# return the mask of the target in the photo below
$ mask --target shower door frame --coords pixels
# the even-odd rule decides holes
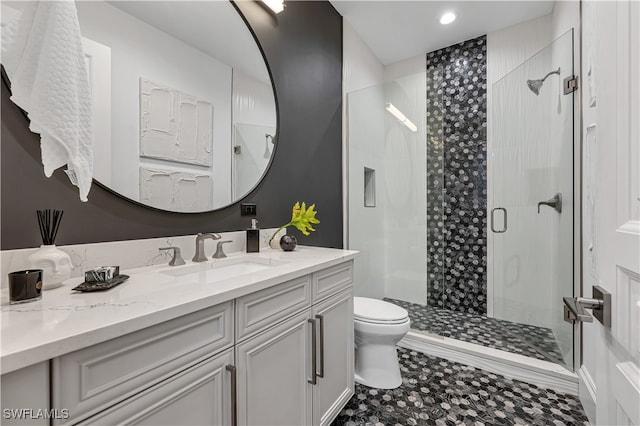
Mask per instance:
[[[582,69],[581,57],[582,49],[581,14],[580,12],[572,24],[575,25],[566,31],[573,30],[573,69],[578,81],[578,88],[573,94],[573,207],[573,297],[582,296],[582,175],[582,101]],[[494,183],[493,174],[494,160],[490,154],[493,150],[492,132],[487,131],[487,208],[486,212],[487,222],[487,316],[494,317],[494,283],[493,254],[495,233],[492,232],[490,223],[491,211],[494,207]],[[569,370],[576,373],[581,364],[582,356],[582,330],[577,322],[573,327],[573,367]],[[543,49],[547,47],[565,32],[561,32],[557,37],[552,37]],[[539,52],[535,51],[523,63]],[[491,90],[492,82],[488,82],[488,91]],[[488,100],[493,93],[488,93]]]

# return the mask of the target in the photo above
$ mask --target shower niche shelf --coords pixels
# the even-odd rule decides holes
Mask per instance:
[[[364,167],[364,207],[375,207],[376,205],[375,177],[375,170],[370,168]]]

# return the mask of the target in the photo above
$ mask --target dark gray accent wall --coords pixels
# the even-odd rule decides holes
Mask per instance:
[[[278,142],[271,167],[262,182],[243,201],[257,203],[260,228],[280,226],[290,220],[291,206],[298,200],[316,203],[320,224],[316,226],[317,231],[307,238],[294,230],[300,244],[341,248],[342,244],[342,144],[341,139],[342,113],[342,18],[327,1],[288,1],[285,11],[275,17],[257,3],[243,1],[236,3],[259,41],[271,72],[279,111]],[[87,203],[80,202],[76,188],[71,185],[63,171],[58,169],[49,180],[44,175],[40,157],[39,136],[30,132],[27,121],[19,108],[10,101],[7,88],[3,83],[1,113],[1,249],[36,247],[41,244],[36,217],[35,209],[52,208],[65,210],[56,244],[63,245],[193,234],[205,231],[229,231],[245,229],[249,224],[248,217],[240,217],[239,204],[213,212],[194,214],[169,213],[143,207],[118,197],[105,188],[94,184]]]
[[[487,119],[486,35],[441,49],[427,54],[427,122],[428,130],[427,164],[428,282],[428,304],[435,307],[486,315],[487,282],[486,211],[487,187],[486,181],[487,155],[486,133]]]

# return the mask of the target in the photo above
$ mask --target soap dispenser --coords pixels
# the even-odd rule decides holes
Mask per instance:
[[[260,252],[260,235],[259,230],[257,226],[258,221],[254,218],[255,219],[251,219],[251,228],[246,230],[246,252],[251,253]]]

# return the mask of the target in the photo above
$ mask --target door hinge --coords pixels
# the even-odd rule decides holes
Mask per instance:
[[[239,145],[235,145],[233,148],[234,154],[241,154],[241,146]]]
[[[563,80],[563,84],[564,92],[565,95],[572,93],[578,89],[578,77],[576,76],[569,76]]]

